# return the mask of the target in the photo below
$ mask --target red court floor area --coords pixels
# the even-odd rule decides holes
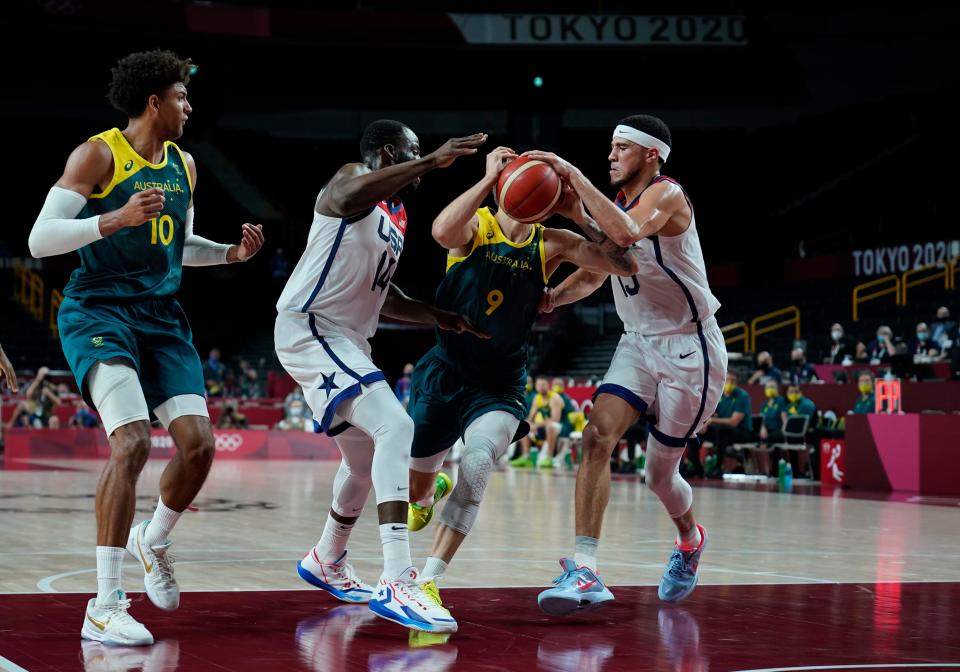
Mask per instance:
[[[140,594],[134,595],[133,613],[151,628],[158,643],[148,648],[109,648],[80,641],[79,632],[87,595],[71,594],[0,595],[0,670],[58,671],[83,670],[203,671],[244,670],[308,670],[328,672],[366,670],[435,672],[495,670],[585,672],[630,670],[923,669],[960,669],[960,583],[888,583],[880,584],[837,584],[701,586],[682,606],[660,604],[654,587],[615,587],[616,602],[601,611],[560,619],[548,618],[535,607],[536,588],[448,589],[443,598],[460,622],[460,631],[449,638],[417,635],[373,616],[364,606],[335,603],[315,591],[263,592],[195,592],[183,594],[181,609],[172,613],[159,612]]]

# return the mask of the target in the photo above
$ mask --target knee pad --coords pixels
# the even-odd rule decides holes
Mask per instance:
[[[494,465],[501,453],[505,451],[518,422],[515,418],[512,423],[503,423],[495,419],[487,425],[468,428],[465,446],[459,465],[457,483],[447,503],[440,512],[440,521],[449,527],[464,534],[468,534],[474,523]]]
[[[693,504],[692,488],[679,474],[679,464],[683,454],[683,449],[670,448],[662,445],[652,434],[648,439],[648,445],[645,469],[645,480],[648,487],[662,502],[671,518],[679,517],[688,511]]]

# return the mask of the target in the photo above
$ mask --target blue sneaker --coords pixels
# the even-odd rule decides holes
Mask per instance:
[[[297,572],[302,579],[314,586],[326,591],[339,600],[350,603],[368,603],[373,595],[373,588],[358,578],[353,569],[346,561],[346,550],[335,563],[328,564],[320,562],[314,549],[311,549],[307,556],[297,564]]]
[[[707,543],[707,534],[704,528],[698,524],[702,539],[699,547],[693,551],[683,551],[676,545],[660,581],[658,593],[659,598],[663,601],[673,603],[683,600],[692,593],[698,582],[700,557]]]
[[[594,572],[586,567],[577,567],[575,561],[569,558],[564,558],[559,561],[564,572],[552,581],[556,586],[539,593],[538,603],[542,611],[550,615],[557,616],[566,615],[575,611],[591,611],[614,599],[613,595]]]

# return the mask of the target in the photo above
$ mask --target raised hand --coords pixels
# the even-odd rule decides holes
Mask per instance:
[[[469,136],[458,138],[451,138],[439,148],[426,157],[432,159],[436,167],[443,168],[450,166],[457,157],[468,155],[475,154],[478,147],[482,145],[487,139],[487,134],[483,133],[477,133]]]

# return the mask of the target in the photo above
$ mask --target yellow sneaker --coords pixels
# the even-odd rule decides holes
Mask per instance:
[[[437,475],[436,482],[436,489],[434,495],[433,505],[426,507],[413,503],[408,504],[408,529],[411,531],[418,531],[426,527],[432,518],[433,512],[436,505],[441,499],[448,495],[452,488],[452,482],[449,476],[442,472]]]

